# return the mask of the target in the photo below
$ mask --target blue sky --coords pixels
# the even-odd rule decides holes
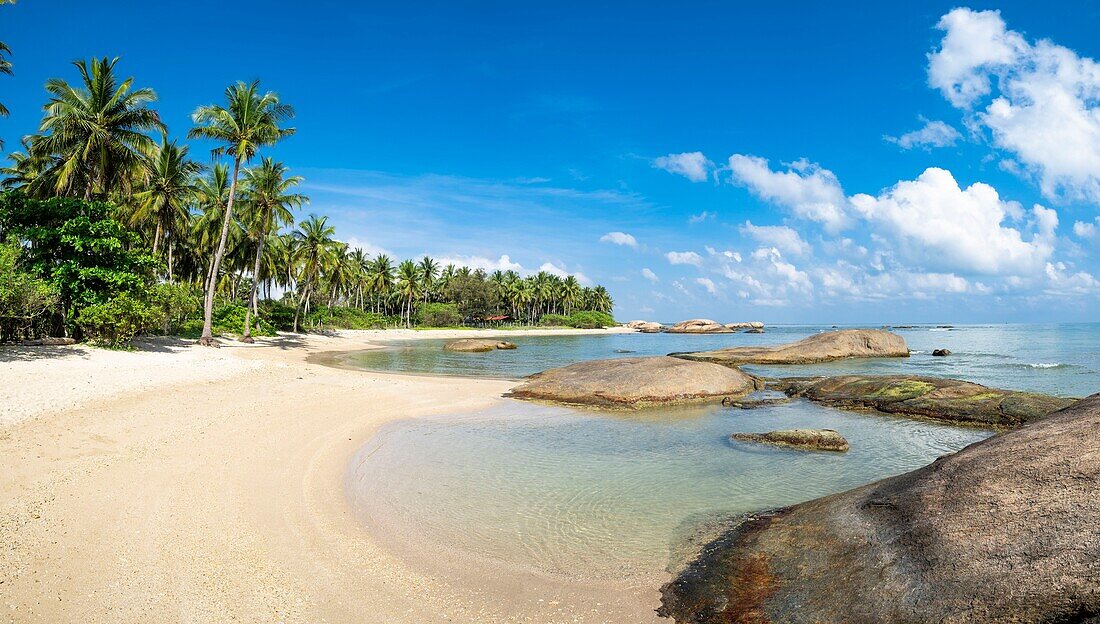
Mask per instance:
[[[194,106],[217,101],[230,81],[256,78],[296,107],[298,134],[269,152],[305,177],[311,212],[331,215],[344,241],[399,256],[430,255],[486,266],[578,272],[612,290],[618,317],[672,320],[692,316],[775,322],[969,322],[1094,320],[1100,308],[1100,71],[1091,59],[1100,55],[1100,11],[1087,3],[972,3],[956,11],[954,3],[808,3],[749,8],[728,3],[456,3],[103,3],[93,12],[86,3],[24,1],[0,8],[0,38],[12,48],[15,77],[0,77],[0,98],[13,113],[0,126],[8,151],[37,126],[47,77],[77,78],[70,61],[95,55],[121,56],[120,71],[157,90],[161,114],[175,136],[185,135]],[[48,44],[40,35],[42,24],[52,24]],[[193,146],[202,159],[210,146]]]

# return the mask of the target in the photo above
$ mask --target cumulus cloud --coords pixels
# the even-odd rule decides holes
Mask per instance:
[[[937,27],[945,32],[940,48],[929,55],[928,77],[930,85],[940,90],[953,105],[971,115],[968,122],[991,131],[994,145],[1012,153],[1026,172],[1034,174],[1044,195],[1100,202],[1100,66],[1093,60],[1047,40],[1029,42],[1019,33],[1008,29],[999,11],[975,11],[960,7],[943,16]]]
[[[638,244],[634,236],[623,232],[614,231],[603,235],[599,240],[602,242],[637,248]]]
[[[821,223],[830,233],[838,232],[851,223],[846,211],[847,201],[841,186],[835,174],[803,159],[787,165],[787,171],[773,171],[766,159],[750,155],[734,154],[728,159],[732,183],[745,187],[756,196],[791,210],[797,217]]]
[[[545,262],[539,267],[539,271],[548,273],[560,277],[565,277],[572,275],[576,278],[579,283],[585,286],[593,286],[594,282],[584,274],[578,271],[569,272],[563,267],[550,262]]]
[[[700,277],[695,279],[696,283],[704,287],[708,293],[713,294],[717,294],[717,288],[715,284],[712,279]]]
[[[457,266],[465,266],[475,269],[482,269],[488,272],[499,270],[504,271],[512,270],[518,273],[525,274],[529,273],[520,263],[512,261],[509,255],[505,254],[494,260],[483,256],[444,256],[435,259],[443,266],[450,264]]]
[[[953,127],[942,121],[927,121],[922,128],[903,134],[899,137],[887,136],[883,137],[888,141],[896,144],[903,149],[921,148],[925,149],[946,147],[953,146],[961,138],[961,134]]]
[[[649,268],[643,268],[641,271],[642,276],[646,279],[654,283],[656,283],[660,281],[658,276]]]
[[[694,182],[707,181],[710,172],[714,169],[714,164],[700,152],[684,152],[686,153],[670,154],[657,158],[652,162],[652,166],[675,174],[681,175]]]
[[[786,226],[758,226],[747,220],[739,229],[740,233],[751,237],[760,243],[775,247],[787,254],[794,256],[801,256],[810,253],[811,247],[796,230]]]
[[[392,255],[389,251],[382,247],[355,237],[349,237],[346,241],[342,241],[348,246],[349,250],[360,249],[369,256],[376,256],[381,254]]]
[[[1099,232],[1100,234],[1100,217],[1097,217],[1093,223],[1078,221],[1073,224],[1073,231],[1076,236],[1086,239],[1096,237]]]
[[[962,190],[951,173],[943,169],[929,168],[915,180],[899,182],[876,197],[864,194],[853,196],[851,202],[856,212],[890,238],[896,249],[915,265],[933,269],[960,270],[989,275],[1032,273],[1044,264],[1053,252],[1054,230],[1057,226],[1057,213],[1037,205],[1030,213],[1036,230],[1029,240],[1017,229],[1005,223],[1024,218],[1023,210],[1017,203],[1002,201],[994,187],[978,182]]]
[[[691,251],[685,252],[669,252],[665,254],[666,258],[670,264],[677,265],[687,265],[702,266],[702,258],[698,253]]]

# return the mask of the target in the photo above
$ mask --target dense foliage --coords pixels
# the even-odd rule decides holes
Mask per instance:
[[[197,107],[187,136],[214,143],[215,164],[208,167],[192,157],[189,147],[171,140],[155,108],[156,92],[117,75],[118,59],[101,58],[74,62],[80,80],[51,79],[46,85],[45,112],[37,134],[27,136],[4,169],[0,199],[0,241],[12,241],[0,269],[12,274],[2,290],[0,341],[42,335],[74,335],[118,345],[143,332],[179,332],[196,335],[209,344],[214,334],[265,335],[278,330],[362,329],[413,325],[448,326],[494,323],[534,324],[547,314],[567,315],[569,327],[608,325],[613,301],[603,286],[585,287],[574,276],[530,275],[440,264],[430,257],[396,263],[385,254],[373,257],[340,241],[328,217],[311,215],[296,223],[295,212],[310,200],[296,191],[303,179],[260,152],[292,134],[293,109],[255,82],[229,85],[221,103]],[[584,317],[584,311],[602,312],[603,317]],[[0,44],[0,61],[8,50]]]

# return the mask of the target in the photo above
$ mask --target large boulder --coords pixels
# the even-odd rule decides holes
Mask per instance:
[[[725,327],[733,331],[748,330],[763,330],[765,326],[763,322],[755,321],[747,322],[729,323],[725,324]]]
[[[680,623],[854,623],[995,622],[999,623],[1096,622],[1100,611],[1100,433],[1100,393],[1020,429],[978,442],[920,469],[845,492],[787,508],[753,514],[703,549],[699,557],[663,589],[660,613]]]
[[[690,360],[710,362],[731,366],[743,364],[801,364],[822,362],[846,358],[887,357],[909,357],[909,352],[906,342],[901,336],[882,330],[855,329],[823,332],[793,343],[775,346],[747,346],[700,352],[672,353],[671,356]]]
[[[520,385],[512,389],[508,396],[523,399],[611,408],[632,408],[665,404],[706,402],[742,396],[755,390],[759,382],[754,378],[737,370],[711,364],[692,362],[661,356],[587,361],[549,370],[533,375]]]
[[[629,328],[634,329],[642,333],[658,333],[664,328],[660,323],[640,320],[630,321],[626,326]]]
[[[769,381],[769,389],[782,391],[789,396],[807,398],[813,401],[840,408],[873,409],[887,413],[945,421],[957,424],[998,428],[1013,428],[1068,406],[1076,400],[1039,394],[996,389],[965,381],[932,377],[893,375],[883,376],[861,375],[847,375],[835,377],[789,378]]]
[[[707,319],[693,319],[680,322],[666,329],[666,333],[681,333],[692,334],[715,333],[733,333],[733,330],[715,321]]]
[[[446,351],[468,353],[477,353],[488,352],[496,350],[509,350],[518,348],[514,343],[492,339],[460,339],[444,344],[443,349]]]
[[[818,450],[840,452],[845,452],[849,450],[849,444],[846,439],[834,430],[824,429],[792,429],[788,430],[781,430],[764,433],[734,433],[729,438],[734,441],[758,443],[793,448],[803,450]]]

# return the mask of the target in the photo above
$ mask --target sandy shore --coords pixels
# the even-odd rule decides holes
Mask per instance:
[[[79,347],[0,351],[0,621],[25,622],[635,622],[651,618],[651,605],[565,594],[542,594],[546,588],[514,587],[505,601],[492,589],[508,579],[472,579],[458,585],[418,573],[374,542],[354,520],[343,489],[348,461],[380,425],[395,419],[489,407],[512,385],[509,381],[396,375],[336,369],[306,362],[311,354],[364,348],[389,339],[471,337],[483,332],[343,332],[339,336],[281,337],[249,346],[232,343],[219,350],[193,348],[183,341],[157,340],[137,352],[115,352]]]

